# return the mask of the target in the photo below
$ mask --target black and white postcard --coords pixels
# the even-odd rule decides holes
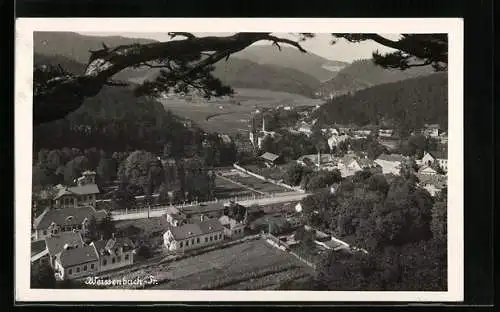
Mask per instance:
[[[445,302],[463,300],[463,20],[455,19],[189,19],[20,18],[16,22],[15,80],[15,299],[23,302],[106,301],[198,301],[354,301]]]

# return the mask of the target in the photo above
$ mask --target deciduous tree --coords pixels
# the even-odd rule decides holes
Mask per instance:
[[[36,264],[31,266],[31,288],[37,288],[50,289],[55,288],[56,284],[56,280],[54,275],[54,271],[51,266],[47,262],[42,264]]]

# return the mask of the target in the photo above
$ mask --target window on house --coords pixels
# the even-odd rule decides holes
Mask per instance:
[[[107,265],[107,260],[105,259],[103,259],[102,264],[103,266]]]
[[[213,237],[211,235],[210,237],[210,241],[213,241]]]
[[[93,265],[95,264],[91,264],[90,268],[93,270],[95,266]]]
[[[116,261],[116,260],[113,256],[112,261],[113,265]]]
[[[43,235],[47,235],[47,230],[43,230]]]
[[[80,267],[77,267],[76,270],[77,273],[81,272],[80,271]]]
[[[194,243],[194,237],[191,241],[192,246]]]
[[[87,265],[84,265],[83,270],[86,271],[87,271]]]
[[[183,242],[180,242],[179,245],[181,247],[183,247]]]
[[[125,256],[125,260],[129,260],[129,254],[126,254]]]
[[[72,269],[69,269],[68,272],[69,275],[73,274],[72,273]]]
[[[208,237],[205,237],[205,242],[208,242]]]
[[[197,243],[200,243],[200,238],[198,236],[197,240]]]
[[[187,240],[186,243],[186,247],[189,246],[189,240]]]

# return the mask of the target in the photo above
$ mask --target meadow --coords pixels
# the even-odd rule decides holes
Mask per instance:
[[[211,132],[218,132],[230,134],[234,134],[248,131],[248,123],[253,113],[258,107],[259,109],[279,106],[279,105],[296,107],[299,106],[314,106],[318,104],[322,104],[322,100],[308,98],[298,94],[258,89],[235,89],[235,95],[230,99],[215,99],[210,101],[198,99],[189,101],[184,99],[176,98],[161,99],[160,101],[166,109],[179,116],[189,119],[206,131]]]

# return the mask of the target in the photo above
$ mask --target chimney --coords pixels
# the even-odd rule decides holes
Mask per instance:
[[[262,132],[265,132],[265,119],[263,114],[262,121]]]

